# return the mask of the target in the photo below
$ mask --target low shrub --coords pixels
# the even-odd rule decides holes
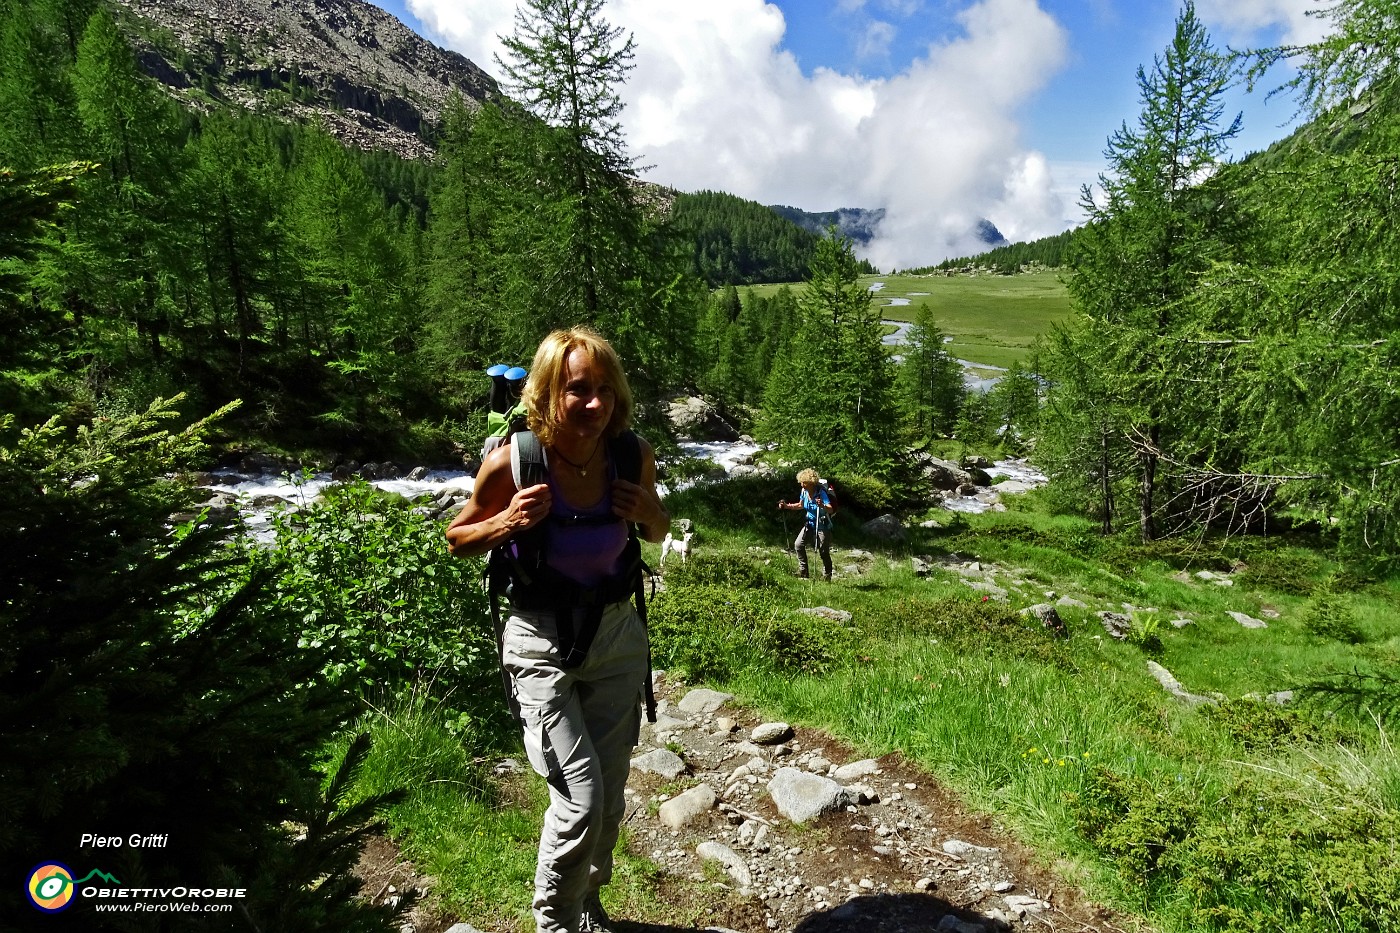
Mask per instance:
[[[1114,865],[1125,882],[1171,901],[1185,928],[1223,933],[1321,933],[1335,931],[1398,931],[1400,922],[1392,907],[1400,896],[1400,863],[1394,858],[1394,840],[1400,837],[1400,814],[1384,808],[1303,799],[1294,787],[1278,782],[1240,781],[1220,795],[1178,780],[1168,784],[1100,769],[1090,774],[1085,790],[1068,798],[1078,828]]]
[[[1306,631],[1319,638],[1351,644],[1362,644],[1366,639],[1348,605],[1338,595],[1324,594],[1313,599],[1304,607],[1299,616],[1301,624]]]
[[[846,629],[822,617],[788,612],[769,585],[744,586],[707,582],[680,585],[672,578],[666,590],[649,603],[649,625],[655,666],[680,670],[693,679],[719,681],[745,670],[762,670],[786,674],[819,673],[849,656],[853,637]],[[717,561],[718,566],[736,566],[733,562]]]
[[[1075,665],[1064,640],[1056,638],[1036,621],[1025,619],[1005,604],[987,598],[954,597],[937,600],[905,599],[891,604],[876,623],[882,635],[889,636],[913,634],[933,637],[957,650],[983,654],[1001,654],[1006,656],[1031,659],[1065,670],[1073,670]]]
[[[1159,880],[1160,870],[1170,850],[1188,838],[1200,816],[1198,803],[1182,784],[1176,782],[1158,785],[1140,776],[1119,774],[1105,767],[1091,770],[1081,793],[1070,795],[1069,803],[1075,815],[1076,828],[1113,863],[1124,880],[1136,887],[1150,887]]]
[[[882,514],[893,509],[897,503],[897,495],[886,482],[876,477],[856,474],[846,475],[834,480],[841,507],[850,507],[859,511],[872,514]]]
[[[1296,550],[1265,550],[1255,547],[1244,556],[1245,565],[1236,576],[1237,584],[1251,589],[1300,596],[1310,596],[1325,584],[1321,560],[1315,555]]]
[[[817,615],[792,613],[775,615],[759,632],[757,643],[764,663],[780,673],[820,674],[850,656],[854,640],[850,632],[838,624]]]
[[[670,586],[649,603],[648,620],[654,666],[666,669],[678,669],[695,680],[722,680],[753,663],[756,650],[754,633],[766,627],[776,613],[776,606],[763,590],[739,590],[715,585]]]
[[[667,586],[713,586],[737,589],[763,589],[778,586],[778,575],[767,565],[751,559],[745,555],[702,552],[685,562],[674,564],[666,573]]]
[[[1302,713],[1270,703],[1247,699],[1237,699],[1202,709],[1203,715],[1226,731],[1236,741],[1249,751],[1272,750],[1300,744],[1337,744],[1348,740],[1349,734],[1334,724],[1313,720]]]
[[[1221,805],[1218,818],[1200,824],[1193,835],[1178,847],[1171,858],[1177,889],[1189,899],[1192,928],[1223,933],[1363,933],[1395,933],[1400,927],[1395,905],[1400,899],[1400,861],[1395,858],[1395,840],[1400,837],[1400,814],[1358,806],[1314,806],[1299,800],[1286,788],[1242,782]]]
[[[300,645],[327,655],[326,676],[333,682],[357,691],[390,691],[428,679],[436,680],[440,690],[470,696],[495,677],[496,664],[486,597],[480,585],[480,561],[456,559],[447,553],[440,525],[427,521],[400,497],[381,493],[361,479],[332,489],[313,508],[279,513],[274,519],[275,539],[269,548],[247,540],[241,544],[254,562],[271,570],[274,603],[300,621]]]

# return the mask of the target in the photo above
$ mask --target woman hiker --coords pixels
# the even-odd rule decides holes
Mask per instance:
[[[798,500],[794,502],[778,501],[779,510],[803,510],[805,519],[793,544],[798,556],[799,577],[808,578],[809,572],[806,544],[809,539],[813,539],[823,564],[825,581],[830,582],[832,577],[832,564],[830,554],[830,538],[831,516],[836,509],[836,503],[822,483],[815,469],[807,468],[798,473],[797,478],[801,488]]]
[[[502,663],[524,732],[524,744],[532,767],[548,781],[550,798],[539,843],[533,909],[540,933],[579,933],[609,929],[597,892],[612,878],[612,855],[624,809],[624,789],[640,727],[640,704],[649,684],[648,634],[630,597],[639,587],[640,551],[629,525],[648,541],[660,542],[671,524],[655,488],[656,468],[652,448],[628,430],[634,402],[615,350],[594,330],[578,327],[549,334],[537,349],[523,394],[529,425],[544,450],[544,481],[516,489],[509,444],[491,452],[478,472],[473,495],[445,532],[452,554],[466,556],[503,548],[517,565],[534,558],[528,580],[516,579],[510,591],[511,609],[500,631]],[[621,477],[619,461],[631,458],[636,482]]]

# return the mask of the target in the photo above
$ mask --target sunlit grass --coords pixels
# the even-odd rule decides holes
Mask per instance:
[[[872,299],[885,320],[913,321],[922,306],[933,310],[935,323],[951,340],[947,347],[952,356],[986,366],[1006,368],[1013,362],[1028,363],[1036,338],[1049,333],[1052,326],[1067,319],[1070,313],[1069,295],[1056,271],[1005,276],[884,275],[861,278],[868,287],[881,282]],[[804,285],[767,285],[750,287],[757,294],[770,294],[783,286],[800,292]]]

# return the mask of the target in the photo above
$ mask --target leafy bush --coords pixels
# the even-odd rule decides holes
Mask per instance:
[[[1078,830],[1112,862],[1125,880],[1137,887],[1146,887],[1159,880],[1159,871],[1169,851],[1187,838],[1200,817],[1197,803],[1181,783],[1156,785],[1141,777],[1122,775],[1104,767],[1089,772],[1083,792],[1069,797]]]
[[[850,656],[853,639],[849,632],[838,624],[816,615],[793,613],[776,615],[757,632],[757,647],[765,664],[780,673],[820,674]]]
[[[673,566],[666,576],[668,586],[718,586],[736,589],[763,589],[778,586],[778,576],[769,566],[742,555],[701,552],[686,562]]]
[[[1305,606],[1300,614],[1300,621],[1304,629],[1317,637],[1355,645],[1363,643],[1366,639],[1348,605],[1338,595],[1324,594],[1313,599]]]
[[[400,497],[381,493],[361,479],[332,489],[311,509],[282,512],[274,518],[276,537],[270,549],[244,543],[254,560],[270,570],[275,580],[273,597],[279,607],[300,621],[300,646],[324,652],[328,658],[325,672],[331,681],[354,689],[394,692],[400,687],[427,679],[435,680],[441,692],[460,691],[465,698],[495,679],[496,663],[487,600],[480,583],[481,561],[454,558],[447,552],[439,524],[427,521]]]
[[[194,883],[247,888],[245,920],[264,929],[386,929],[388,913],[351,897],[358,885],[348,869],[364,810],[343,811],[334,792],[322,799],[313,755],[350,714],[348,698],[317,679],[322,658],[297,646],[295,623],[277,603],[262,599],[268,575],[251,571],[219,542],[227,530],[203,523],[170,531],[167,517],[190,501],[161,477],[189,464],[201,451],[205,421],[173,434],[161,424],[178,416],[169,402],[157,402],[144,412],[67,429],[52,421],[0,447],[0,654],[0,779],[5,817],[0,823],[0,876],[23,879],[40,856],[91,867],[92,851],[79,849],[80,833],[165,833],[167,847],[114,849],[99,865],[131,887],[167,887]],[[82,900],[70,913],[86,929],[122,929],[122,917],[97,914]],[[13,885],[0,895],[0,917],[33,916]],[[296,840],[289,827],[299,823],[315,830]],[[151,928],[150,916],[130,924],[127,929]]]
[[[886,513],[896,506],[896,494],[886,482],[876,477],[856,474],[843,476],[838,480],[832,480],[836,485],[841,506],[869,513]]]
[[[781,540],[790,541],[795,531],[785,531],[785,520],[790,525],[793,512],[779,512],[775,504],[781,499],[790,501],[796,498],[797,483],[793,471],[774,475],[752,475],[737,477],[714,483],[703,483],[670,493],[665,500],[672,515],[689,517],[701,531],[711,528],[772,541]]]
[[[1286,550],[1266,550],[1256,547],[1249,550],[1244,557],[1245,565],[1236,578],[1239,585],[1254,589],[1300,596],[1310,596],[1323,584],[1321,560],[1318,556],[1295,549]]]
[[[1241,783],[1220,806],[1220,818],[1200,825],[1173,855],[1171,868],[1180,892],[1190,900],[1193,928],[1228,933],[1337,933],[1395,933],[1400,927],[1395,905],[1400,899],[1400,860],[1395,859],[1395,840],[1400,837],[1400,813],[1351,804],[1316,806],[1300,800],[1286,787]]]
[[[1115,865],[1125,882],[1162,895],[1184,914],[1184,927],[1227,933],[1248,933],[1400,930],[1400,918],[1392,909],[1400,895],[1400,864],[1394,857],[1394,841],[1400,833],[1400,814],[1382,807],[1356,805],[1353,793],[1342,789],[1343,804],[1306,799],[1285,783],[1244,780],[1224,792],[1206,792],[1181,781],[1159,782],[1100,769],[1091,773],[1084,791],[1068,798],[1079,830]],[[1309,780],[1324,784],[1334,779],[1324,773]]]
[[[669,586],[649,604],[648,621],[654,664],[660,668],[681,670],[690,678],[700,680],[721,680],[752,664],[756,650],[754,633],[768,626],[777,608],[763,590],[738,590],[715,585]]]

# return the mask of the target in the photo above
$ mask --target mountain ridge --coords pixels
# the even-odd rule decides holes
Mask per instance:
[[[501,94],[497,81],[469,59],[424,39],[390,13],[361,0],[114,0],[142,68],[185,104],[201,110],[220,102],[309,122],[321,122],[339,139],[358,148],[388,150],[406,158],[421,159],[433,153],[432,137],[449,97],[456,91],[471,107]]]

